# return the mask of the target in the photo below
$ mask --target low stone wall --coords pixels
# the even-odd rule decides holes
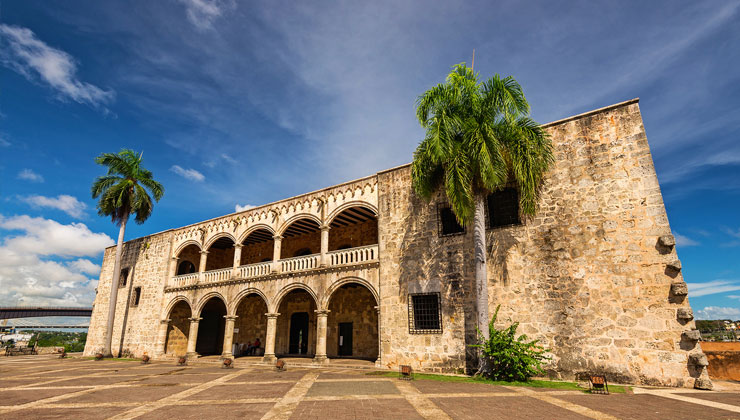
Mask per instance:
[[[711,379],[720,380],[727,380],[740,381],[740,342],[702,342],[701,345],[703,351],[706,355],[709,363],[708,370]]]

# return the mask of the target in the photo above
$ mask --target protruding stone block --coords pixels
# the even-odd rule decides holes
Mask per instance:
[[[683,331],[682,336],[685,340],[690,341],[695,341],[693,342],[700,340],[701,336],[701,334],[699,330],[692,330],[688,331]]]
[[[711,390],[713,389],[713,385],[711,381],[711,380],[703,378],[697,378],[694,383],[694,388],[696,389],[707,390]]]
[[[689,321],[693,319],[694,318],[692,309],[690,308],[679,308],[677,311],[677,318],[680,320]]]
[[[694,353],[689,355],[689,363],[695,366],[701,367],[705,367],[709,365],[708,359],[704,353]]]
[[[676,243],[673,235],[666,235],[659,237],[659,243],[661,246],[670,247],[674,247]]]
[[[688,288],[687,284],[683,281],[678,281],[680,282],[675,282],[671,284],[671,293],[675,296],[684,296],[688,295]]]
[[[681,264],[680,260],[675,260],[667,264],[668,268],[670,268],[676,271],[680,271],[682,267]]]

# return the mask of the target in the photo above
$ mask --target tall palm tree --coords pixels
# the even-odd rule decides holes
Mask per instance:
[[[485,199],[487,194],[505,187],[511,181],[518,186],[521,213],[528,216],[535,213],[538,194],[538,186],[553,160],[551,140],[545,130],[528,116],[530,107],[518,82],[510,76],[504,78],[496,75],[482,82],[478,82],[478,75],[463,63],[454,66],[444,82],[426,91],[417,101],[417,117],[426,134],[415,151],[412,166],[412,180],[415,191],[428,201],[439,188],[443,187],[453,212],[461,226],[473,225],[474,242],[477,327],[484,338],[489,339],[488,289],[486,268]],[[483,368],[484,360],[479,360],[479,374]]]
[[[158,202],[164,194],[164,187],[152,178],[152,173],[141,166],[143,152],[137,155],[133,150],[123,149],[118,154],[108,153],[102,154],[96,158],[95,162],[108,168],[106,176],[100,176],[94,182],[91,189],[93,199],[100,198],[97,205],[98,214],[102,216],[110,216],[113,222],[120,226],[111,287],[104,353],[106,357],[112,356],[112,334],[121,268],[122,248],[126,225],[130,216],[134,214],[136,224],[143,224],[152,213],[153,205],[149,192],[153,195],[154,199]]]

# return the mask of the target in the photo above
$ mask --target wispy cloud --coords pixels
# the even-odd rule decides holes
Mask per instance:
[[[187,19],[200,30],[213,29],[213,24],[225,11],[234,7],[233,1],[213,0],[180,0],[181,3],[185,5]]]
[[[37,173],[30,169],[22,169],[17,175],[17,179],[33,182],[39,183],[44,182],[43,176]]]
[[[726,227],[721,230],[733,239],[728,242],[721,243],[721,246],[726,247],[735,247],[740,246],[740,228],[736,230]]]
[[[187,179],[194,181],[201,182],[205,180],[205,176],[197,170],[191,168],[187,169],[183,168],[178,165],[174,165],[169,169],[173,172]]]
[[[697,297],[721,293],[736,291],[740,290],[740,280],[724,280],[720,279],[702,283],[688,282],[687,283],[689,290],[689,297]]]
[[[19,197],[19,200],[36,208],[50,208],[60,210],[66,213],[70,216],[78,219],[83,218],[85,214],[86,204],[69,195],[60,195],[56,197],[49,197],[38,195],[30,195],[32,196]]]
[[[8,147],[12,144],[10,142],[1,135],[0,136],[0,147]]]
[[[114,92],[110,90],[104,90],[96,86],[77,79],[77,65],[73,57],[61,50],[53,48],[36,37],[33,31],[22,27],[0,24],[0,62],[32,81],[39,80],[56,90],[61,99],[70,99],[80,103],[96,106],[110,103],[114,98]]]
[[[740,308],[734,307],[708,306],[704,308],[695,312],[696,319],[708,320],[727,319],[736,320],[740,319]]]
[[[256,207],[255,205],[247,204],[243,205],[237,204],[235,206],[235,212],[240,212],[244,211],[249,210]]]
[[[674,235],[676,242],[676,244],[682,247],[695,246],[699,245],[700,243],[684,235],[679,234],[679,233],[674,231]]]

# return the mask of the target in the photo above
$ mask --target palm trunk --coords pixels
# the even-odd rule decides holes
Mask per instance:
[[[116,249],[115,261],[114,265],[113,276],[111,283],[111,287],[109,303],[109,310],[106,330],[105,345],[103,353],[105,357],[112,357],[112,339],[116,308],[118,288],[120,278],[123,242],[128,216],[125,216],[121,222]]]
[[[475,196],[474,226],[474,230],[475,268],[476,303],[477,315],[477,326],[484,339],[489,339],[489,330],[488,289],[486,259],[486,251],[484,195],[478,192]],[[486,364],[482,356],[482,350],[479,349],[479,365],[478,374],[482,373],[485,369]]]

